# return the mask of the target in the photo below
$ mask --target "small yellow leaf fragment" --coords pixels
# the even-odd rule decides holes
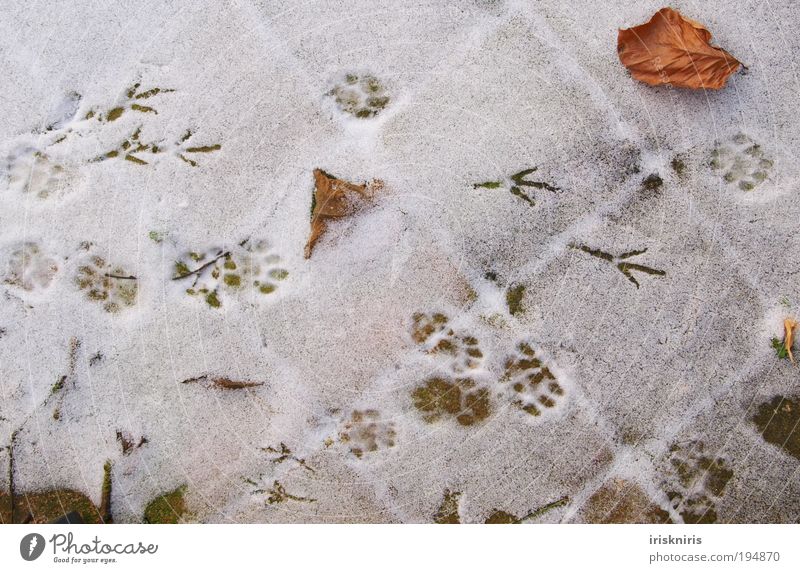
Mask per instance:
[[[784,321],[784,327],[785,331],[784,340],[784,346],[791,361],[794,365],[795,361],[792,352],[794,330],[797,326],[797,321],[792,318],[786,318]]]

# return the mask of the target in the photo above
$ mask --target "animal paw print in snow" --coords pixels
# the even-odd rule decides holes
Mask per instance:
[[[477,384],[474,380],[466,378],[452,379],[445,377],[432,377],[411,392],[411,397],[415,408],[421,412],[425,421],[431,423],[443,418],[454,418],[460,425],[469,426],[484,420],[491,414],[491,398],[488,389]]]
[[[465,333],[460,333],[449,327],[449,318],[441,313],[425,313],[417,312],[412,317],[412,339],[424,352],[437,356],[449,357],[451,361],[450,367],[454,373],[458,374],[481,367],[484,357],[477,338]]]
[[[124,307],[133,306],[136,302],[138,287],[138,279],[119,266],[112,266],[99,256],[93,254],[85,264],[79,267],[75,280],[79,289],[85,292],[85,296],[90,300],[101,303],[106,311],[110,313],[117,313]]]
[[[29,291],[47,288],[53,279],[58,270],[57,261],[44,253],[38,244],[33,242],[27,242],[14,250],[10,256],[3,282]]]
[[[24,193],[28,193],[43,199],[65,191],[74,178],[74,174],[63,165],[55,161],[48,155],[31,147],[22,147],[9,154],[6,160],[5,169],[7,175],[9,189]]]
[[[512,404],[516,407],[532,416],[540,416],[544,409],[554,408],[559,400],[564,394],[564,390],[553,373],[536,356],[535,349],[527,342],[523,341],[518,344],[514,355],[506,358],[505,371],[501,381],[510,391]]]
[[[269,244],[265,241],[260,241],[245,247],[246,253],[242,258],[243,263],[242,274],[248,278],[256,292],[260,295],[269,295],[276,291],[278,284],[288,278],[289,272],[281,266],[281,257],[275,253],[271,251]]]
[[[339,441],[348,445],[351,453],[360,459],[366,452],[373,452],[394,446],[396,434],[394,422],[382,420],[380,413],[376,410],[370,409],[361,411],[357,410],[352,412],[350,419],[346,421],[339,435]]]
[[[725,144],[719,144],[712,150],[710,165],[712,169],[722,174],[723,179],[726,183],[735,184],[743,191],[750,191],[767,179],[772,171],[774,164],[772,160],[765,156],[762,147],[744,134],[740,133],[733,137]]]
[[[727,485],[734,475],[724,458],[706,455],[704,444],[698,440],[680,444],[673,444],[667,458],[669,464],[662,485],[672,506],[682,517],[686,524],[713,523],[717,520],[717,502],[723,496]]]
[[[337,83],[326,95],[333,98],[341,111],[362,119],[374,117],[386,107],[390,100],[383,85],[376,77],[369,75],[346,74],[342,82]]]
[[[219,308],[222,304],[221,293],[225,292],[229,294],[250,290],[260,296],[265,296],[275,292],[279,283],[288,277],[288,271],[280,266],[280,257],[270,251],[268,243],[261,241],[251,245],[246,241],[233,250],[213,249],[207,252],[189,252],[175,263],[173,281],[191,281],[186,289],[188,295],[202,297],[210,307]]]

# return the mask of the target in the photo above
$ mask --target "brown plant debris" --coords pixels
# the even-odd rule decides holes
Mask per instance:
[[[311,216],[311,231],[305,249],[305,259],[310,258],[314,247],[321,236],[325,233],[328,220],[349,216],[356,213],[372,200],[374,193],[382,188],[383,182],[376,180],[371,183],[358,185],[337,178],[320,169],[314,169],[315,189],[312,197]]]
[[[440,506],[434,516],[434,523],[441,524],[461,524],[459,508],[459,501],[461,496],[461,492],[457,492],[446,489]]]
[[[702,24],[684,17],[677,11],[667,7],[658,11],[647,23],[627,29],[620,29],[618,35],[618,55],[622,64],[629,70],[633,78],[653,86],[664,85],[696,89],[718,89],[723,88],[728,77],[739,69],[741,63],[724,50],[710,45],[712,35]]]
[[[486,524],[520,524],[540,516],[556,508],[566,505],[570,500],[567,495],[533,510],[521,518],[502,510],[495,509],[484,522]]]
[[[794,365],[795,361],[792,352],[794,330],[796,329],[797,325],[797,321],[792,318],[786,318],[784,321],[784,328],[785,332],[784,337],[784,347],[789,358]]]
[[[468,378],[451,379],[443,377],[432,377],[411,392],[411,397],[415,408],[423,414],[423,418],[427,423],[432,423],[442,418],[454,417],[461,426],[471,426],[488,418],[492,411],[491,398],[489,391],[484,387],[477,386],[476,382]]]
[[[264,385],[264,382],[257,382],[242,380],[234,380],[227,377],[214,377],[207,375],[200,375],[202,376],[185,379],[180,383],[184,384],[199,383],[207,388],[213,387],[226,390],[233,390],[250,388]]]

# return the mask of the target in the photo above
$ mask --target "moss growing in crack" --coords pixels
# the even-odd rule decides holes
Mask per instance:
[[[652,501],[644,491],[634,483],[620,479],[612,479],[593,493],[584,506],[584,515],[588,523],[618,524],[625,523],[638,523],[659,524],[672,522],[669,513]]]
[[[519,518],[512,514],[501,510],[493,510],[489,517],[485,520],[484,524],[516,524],[520,522]]]
[[[82,493],[72,490],[55,490],[28,494],[16,496],[15,509],[16,521],[21,523],[28,519],[35,523],[47,523],[74,511],[78,513],[84,523],[99,524],[103,522],[100,510]]]
[[[776,354],[779,359],[788,359],[788,350],[785,345],[783,341],[776,337],[771,338],[771,347],[775,350]]]
[[[658,191],[662,187],[663,183],[663,179],[656,173],[652,173],[643,180],[641,185],[643,190],[650,191]]]
[[[520,517],[505,511],[495,509],[485,521],[484,524],[519,524],[534,519],[543,515],[556,508],[566,505],[570,500],[569,496],[565,496],[535,509],[524,516]]]
[[[205,298],[206,302],[210,307],[215,308],[220,308],[221,304],[216,291],[211,291],[206,294]]]
[[[453,381],[439,377],[434,377],[427,380],[423,385],[416,388],[411,392],[412,401],[415,408],[422,413],[426,422],[431,423],[445,417],[453,417],[460,425],[471,426],[488,418],[491,412],[491,399],[487,388],[477,387],[474,381],[470,379],[458,379]]]
[[[700,441],[692,441],[673,444],[670,449],[668,458],[669,468],[662,486],[671,505],[687,524],[712,523],[716,522],[718,505],[730,480],[734,478],[734,473],[724,458],[707,455],[705,445]]]
[[[670,165],[675,173],[680,176],[686,172],[686,164],[684,160],[681,156],[675,156],[672,160]]]
[[[759,405],[756,413],[752,419],[765,441],[778,447],[794,457],[800,460],[800,397],[787,397],[778,395],[772,398],[769,402],[765,402]]]
[[[65,384],[67,377],[63,375],[62,375],[57,382],[52,385],[51,390],[51,394],[55,394],[62,390]]]
[[[439,508],[434,516],[434,522],[438,524],[460,524],[459,503],[462,492],[454,492],[446,489],[444,493],[444,497]]]
[[[524,312],[523,301],[526,290],[525,285],[518,284],[510,287],[506,293],[506,301],[509,312],[512,315],[517,315]]]
[[[9,494],[0,492],[0,523],[49,523],[73,512],[77,513],[83,523],[94,524],[100,524],[104,522],[103,512],[83,493],[68,489],[61,489],[20,493],[15,491],[13,502]],[[103,496],[106,490],[106,481],[104,477]]]
[[[225,274],[223,279],[225,284],[230,287],[237,288],[241,286],[241,277],[236,274]]]
[[[180,523],[187,510],[185,499],[186,485],[179,487],[172,491],[158,496],[154,499],[146,506],[143,517],[143,522],[150,524],[175,524]]]
[[[111,505],[112,483],[112,477],[111,473],[112,469],[112,465],[110,461],[106,461],[104,465],[104,474],[101,495],[101,504],[99,509],[102,520],[106,523],[111,523],[112,521]]]

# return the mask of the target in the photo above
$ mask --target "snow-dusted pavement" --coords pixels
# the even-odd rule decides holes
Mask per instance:
[[[182,498],[174,518],[203,522],[402,522],[514,520],[553,522],[644,521],[797,522],[800,517],[800,373],[770,345],[800,303],[799,94],[800,6],[790,0],[679,2],[672,6],[709,27],[716,42],[748,66],[716,93],[649,87],[632,80],[616,56],[616,29],[643,23],[663,5],[649,0],[596,2],[482,0],[242,2],[1,3],[0,162],[0,461],[3,497],[73,489],[100,505],[105,462],[110,462],[114,521],[141,522],[149,502],[170,491]],[[353,183],[380,181],[372,204],[332,225],[305,260],[316,168]]]

